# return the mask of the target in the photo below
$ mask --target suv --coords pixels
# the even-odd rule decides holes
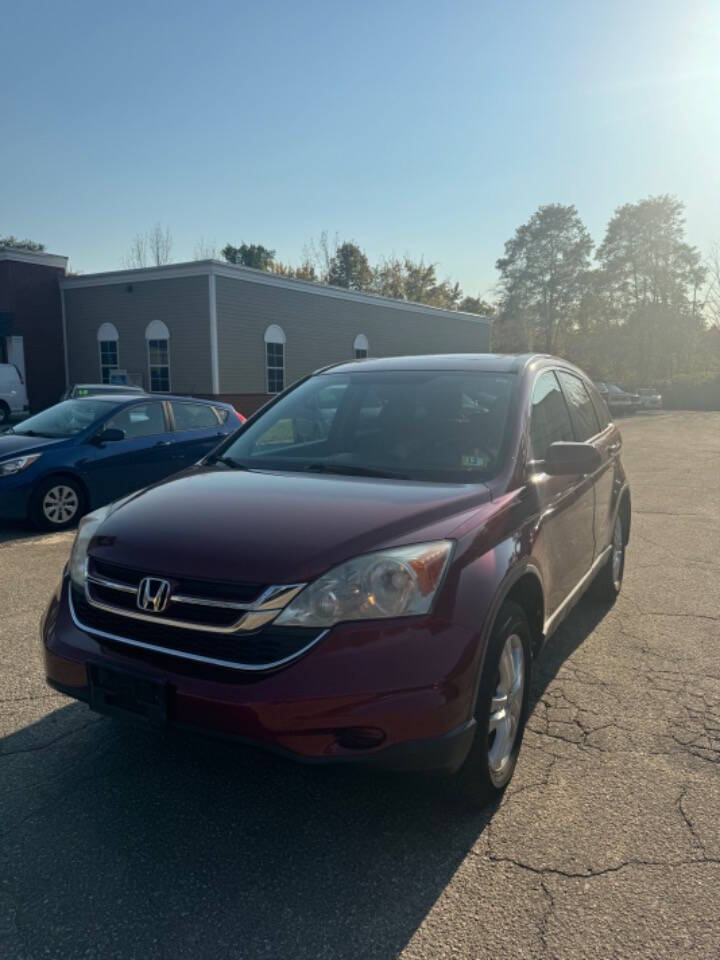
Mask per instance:
[[[308,377],[274,399],[204,460],[174,478],[97,511],[81,522],[70,560],[42,623],[46,675],[50,686],[89,704],[94,710],[241,739],[308,761],[358,762],[448,773],[462,790],[481,803],[498,796],[512,777],[528,712],[532,666],[548,638],[591,584],[611,603],[621,588],[630,523],[630,494],[620,458],[621,438],[593,384],[576,367],[548,356],[469,355],[390,358],[340,364]]]
[[[23,378],[16,366],[11,363],[0,363],[0,426],[6,424],[12,416],[26,414],[29,410],[27,394]]]

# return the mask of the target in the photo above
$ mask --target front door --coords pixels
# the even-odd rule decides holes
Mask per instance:
[[[93,506],[109,503],[120,497],[154,483],[175,472],[172,457],[173,434],[169,430],[163,400],[150,400],[133,404],[124,408],[99,428],[121,430],[125,437],[121,440],[88,445],[88,458],[83,464],[83,471],[87,479]]]

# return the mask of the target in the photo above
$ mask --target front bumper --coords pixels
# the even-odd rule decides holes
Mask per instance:
[[[387,768],[454,772],[464,761],[475,734],[472,704],[480,653],[479,635],[456,625],[426,618],[338,625],[302,657],[277,670],[253,674],[195,664],[170,655],[121,647],[78,628],[70,616],[67,580],[52,599],[41,627],[47,680],[52,687],[80,700],[89,701],[88,668],[104,666],[132,672],[151,680],[163,680],[170,692],[167,719],[168,725],[233,739],[270,749],[306,762],[370,762]]]
[[[13,476],[0,478],[0,518],[12,520],[24,520],[28,517],[31,485],[25,482],[25,478],[19,479],[23,474],[19,474],[17,479]]]

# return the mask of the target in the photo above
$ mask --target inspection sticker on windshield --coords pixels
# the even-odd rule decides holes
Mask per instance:
[[[461,462],[463,467],[486,467],[488,463],[488,458],[481,455],[473,454],[475,455],[462,455]]]

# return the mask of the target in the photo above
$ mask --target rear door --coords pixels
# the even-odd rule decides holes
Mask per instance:
[[[170,430],[164,401],[153,399],[124,407],[103,424],[98,430],[117,429],[123,432],[125,439],[98,444],[88,444],[88,457],[82,466],[91,490],[93,505],[104,504],[165,478],[176,470],[171,457],[173,435]]]
[[[215,407],[208,403],[201,403],[188,400],[169,400],[174,430],[172,456],[176,471],[191,465],[209,453],[226,436],[229,431],[225,424],[227,420],[224,409]]]
[[[543,573],[548,615],[553,614],[592,565],[594,548],[594,508],[592,479],[584,476],[550,476],[540,469],[533,474],[529,489],[537,501],[538,516],[535,527],[533,553]],[[536,380],[533,391],[530,424],[530,448],[533,461],[544,461],[550,444],[557,441],[574,441],[575,435],[567,403],[555,372],[546,370]]]

